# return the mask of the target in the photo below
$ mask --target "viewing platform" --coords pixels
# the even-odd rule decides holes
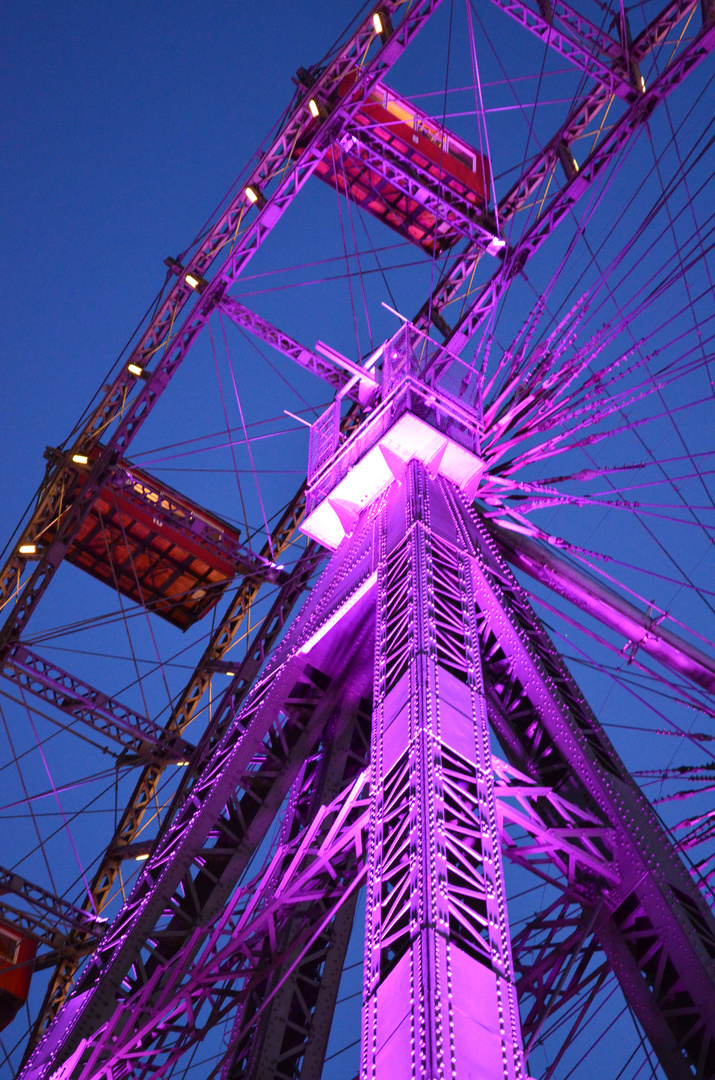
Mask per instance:
[[[432,474],[446,478],[471,498],[476,493],[484,465],[479,455],[481,428],[476,412],[451,395],[422,381],[424,372],[431,366],[440,347],[407,324],[379,351],[382,361],[382,391],[379,403],[355,431],[342,442],[340,428],[341,398],[332,403],[311,427],[309,452],[307,514],[301,526],[303,532],[333,551],[353,529],[361,513],[395,481],[400,482],[411,459],[421,460]]]

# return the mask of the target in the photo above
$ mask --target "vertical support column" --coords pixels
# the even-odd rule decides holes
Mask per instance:
[[[461,549],[447,503],[420,463],[412,462],[402,487],[393,486],[379,519],[378,624],[371,768],[372,805],[369,840],[361,1080],[519,1080],[524,1073],[493,787],[490,746],[475,628],[468,557]]]

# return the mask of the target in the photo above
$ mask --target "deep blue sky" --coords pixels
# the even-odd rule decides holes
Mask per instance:
[[[245,7],[227,2],[198,7],[187,3],[62,3],[4,4],[0,67],[3,107],[0,117],[3,175],[0,227],[3,239],[6,286],[0,346],[3,358],[5,411],[0,431],[1,456],[10,465],[3,480],[3,534],[19,517],[41,473],[44,444],[62,439],[101,381],[164,279],[163,258],[188,244],[292,96],[291,75],[299,65],[316,61],[348,21],[351,3],[319,3],[320,19],[310,18],[309,7],[288,2],[255,6],[248,19]]]
[[[60,443],[103,380],[165,279],[164,258],[186,249],[291,100],[295,69],[318,61],[356,13],[354,0],[275,0],[271,4],[5,1],[0,17],[0,146],[2,147],[3,318],[0,325],[4,418],[0,424],[2,544],[14,529],[42,475],[45,445]],[[627,302],[679,245],[692,255],[693,218],[685,213],[681,184],[671,202],[675,224],[659,210],[654,227],[630,243],[635,227],[678,165],[671,132],[688,139],[712,119],[712,65],[655,115],[648,130],[606,179],[587,245],[581,245],[557,282],[552,321],[603,271],[606,283],[594,303],[590,334]],[[634,588],[713,638],[713,600],[683,586],[681,571],[697,584],[711,589],[714,556],[707,532],[689,523],[676,526],[664,520],[646,519],[659,530],[656,542],[628,513],[588,506],[543,514],[543,527],[663,575],[661,579],[612,566]],[[499,196],[540,137],[554,132],[566,109],[560,72],[565,66],[485,4],[479,8],[496,50],[477,42],[488,108],[513,110],[539,93],[550,101],[527,141],[531,113],[490,112],[489,131]],[[279,325],[311,345],[320,336],[357,359],[370,346],[359,286],[275,291],[252,296],[265,286],[259,278],[236,289]],[[308,186],[249,272],[333,257],[337,274],[344,240],[362,227],[316,182]],[[136,443],[139,452],[222,427],[210,346],[204,339]],[[631,415],[660,414],[642,430],[650,454],[659,459],[712,451],[713,410],[705,369],[698,368],[692,384],[676,384],[665,401],[634,406]],[[712,279],[699,262],[686,290],[646,308],[635,335],[665,325],[645,351],[661,346],[672,332],[666,316],[694,297],[681,344],[664,346],[664,357],[673,360],[694,342],[693,321],[702,320],[703,353],[712,354]],[[447,65],[448,3],[416,44],[411,58],[389,80],[407,93],[433,94],[419,100],[424,109],[440,113]],[[255,416],[276,416],[305,406],[273,369],[235,335],[230,344],[245,405]],[[423,264],[367,278],[366,297],[375,342],[397,326],[379,306],[391,298],[411,316],[427,295],[432,268]],[[576,226],[570,218],[514,288],[515,309],[499,326],[504,346],[546,287]],[[262,481],[270,513],[296,488],[308,454],[305,432],[260,445],[261,467],[286,471]],[[71,567],[36,617],[44,627],[101,611],[105,594]],[[126,667],[55,652],[67,666],[86,663],[85,676],[142,705],[126,645],[116,646],[102,630],[91,640],[97,651],[127,650]],[[231,477],[165,472],[165,480],[240,521],[240,501]],[[638,701],[583,672],[594,705],[610,723],[635,720],[651,730],[666,721],[646,719]],[[400,265],[420,259],[379,225],[357,233],[358,247],[385,245],[383,263]],[[596,450],[599,465],[629,464],[648,455],[634,438],[609,442]],[[54,781],[100,768],[68,742],[68,753],[51,756]],[[328,392],[273,357],[280,373],[316,408]],[[466,39],[462,30],[452,42],[450,86],[470,80]],[[671,761],[676,739],[665,749],[633,740],[633,760]],[[87,815],[74,826],[80,848],[97,853],[96,821]],[[693,191],[706,176],[712,184],[712,152],[687,163]],[[677,490],[693,505],[713,506],[701,483],[683,480]],[[155,627],[163,655],[184,647],[173,628]],[[621,246],[629,255],[630,279],[605,270]],[[632,15],[635,34],[660,5],[647,0]],[[677,504],[676,488],[641,491],[637,497]],[[152,654],[154,629],[136,634],[139,659]],[[472,112],[475,96],[450,96],[449,112]],[[449,121],[476,143],[478,132],[473,116]],[[248,477],[249,524],[260,529],[260,510]],[[668,419],[668,410],[702,398],[704,404],[678,414],[679,432]],[[187,670],[166,668],[171,692],[181,689]],[[32,791],[48,786],[40,764],[31,772]],[[73,858],[72,848],[57,846],[57,866]],[[176,468],[177,461],[152,457],[152,468]],[[22,867],[28,874],[45,872],[37,858]],[[559,643],[566,650],[577,637],[567,627]],[[76,872],[64,883],[76,899]],[[672,466],[673,476],[690,473],[690,466]],[[687,712],[687,724],[701,724],[700,714]],[[302,278],[321,277],[323,269],[306,270]],[[28,737],[22,712],[17,730]],[[506,68],[512,87],[500,83]]]

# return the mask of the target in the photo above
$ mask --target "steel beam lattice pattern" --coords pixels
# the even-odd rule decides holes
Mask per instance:
[[[146,378],[121,371],[75,442],[51,470],[25,534],[41,547],[36,568],[13,555],[1,578],[8,617],[0,636],[4,676],[117,744],[144,768],[87,898],[101,910],[123,858],[148,856],[137,883],[82,974],[75,993],[26,1064],[24,1080],[112,1080],[165,1075],[219,1024],[228,1023],[221,1080],[319,1077],[360,886],[367,895],[361,1062],[363,1080],[460,1080],[474,1069],[494,1080],[526,1078],[525,1060],[552,1014],[580,1019],[613,973],[669,1080],[715,1076],[715,923],[701,895],[575,684],[506,563],[522,567],[675,670],[712,692],[713,666],[708,657],[619,601],[551,559],[539,566],[538,545],[506,539],[438,471],[412,461],[379,501],[351,517],[348,533],[290,628],[291,612],[326,555],[311,541],[288,575],[240,664],[224,659],[261,585],[278,577],[275,560],[290,543],[306,511],[301,487],[255,562],[267,570],[242,582],[164,728],[35,653],[19,637],[102,487],[212,313],[219,311],[337,391],[338,400],[312,429],[309,481],[319,470],[327,492],[339,448],[372,412],[380,391],[375,373],[367,394],[353,363],[341,369],[226,294],[326,154],[351,155],[376,177],[431,213],[459,253],[415,321],[424,338],[432,321],[448,341],[416,375],[427,398],[441,375],[494,311],[511,282],[665,99],[714,47],[715,24],[705,4],[701,28],[646,87],[638,66],[696,6],[672,2],[631,42],[623,12],[616,39],[561,2],[495,4],[596,83],[496,208],[504,232],[562,162],[567,182],[502,252],[497,272],[470,297],[473,269],[495,239],[496,222],[385,145],[355,119],[372,89],[439,5],[437,0],[407,6],[388,0],[379,9],[383,30],[365,20],[309,88],[321,107],[312,115],[302,90],[278,136],[246,181],[261,195],[250,206],[243,189],[193,253],[129,357]],[[537,876],[558,898],[512,934],[506,886],[510,867]],[[142,817],[167,763],[191,758],[153,841],[135,843]],[[195,748],[181,736],[217,670],[232,679]],[[52,983],[39,1029],[67,996],[86,934],[80,913],[66,942],[77,946]],[[615,96],[619,116],[577,169],[570,148]],[[72,450],[92,451],[107,428],[111,433],[79,491],[69,464]],[[283,823],[259,874],[250,865],[280,811]],[[406,375],[385,357],[383,395]],[[196,295],[183,272],[214,278]],[[359,58],[366,61],[347,92],[338,92]],[[465,303],[454,330],[446,318],[455,299]],[[470,422],[476,450],[482,429],[474,412]],[[50,546],[41,545],[51,522],[56,531]],[[492,755],[491,732],[506,760]]]
[[[632,101],[620,118],[590,151],[577,172],[538,214],[535,221],[511,248],[505,250],[502,264],[471,300],[454,329],[449,327],[445,314],[446,306],[458,299],[464,286],[472,279],[474,268],[484,252],[483,244],[472,244],[458,258],[417,315],[415,325],[426,328],[436,313],[443,321],[447,333],[445,342],[451,352],[459,353],[473,337],[496,306],[511,282],[615,156],[643,126],[657,105],[679,86],[687,74],[706,59],[715,44],[715,27],[709,22],[704,24],[698,35],[671,58],[657,79]],[[504,230],[549,176],[560,159],[560,147],[571,145],[609,102],[611,95],[600,83],[573,108],[564,124],[529,166],[498,205],[498,220]],[[653,50],[680,19],[696,5],[690,3],[668,5],[630,47],[630,58],[638,63]],[[435,378],[443,368],[442,364],[434,373]]]
[[[106,936],[79,989],[85,1026],[64,1039],[72,1077],[90,1077],[110,1050],[103,1075],[119,1078],[126,1054],[150,1072],[173,1061],[208,1030],[200,1007],[215,1020],[234,1004],[251,971],[261,970],[270,983],[245,1005],[234,1025],[234,1066],[276,1049],[276,1041],[254,1043],[250,1032],[338,916],[334,907],[302,907],[310,893],[286,893],[280,916],[284,945],[276,949],[251,922],[254,950],[228,975],[245,939],[230,915],[252,891],[229,892],[237,873],[238,833],[250,792],[225,804],[225,792],[236,783],[236,753],[245,761],[278,715],[300,730],[330,689],[295,666],[299,656],[319,658],[320,627],[331,621],[353,645],[344,661],[360,674],[353,691],[364,697],[376,672],[369,796],[365,777],[351,789],[344,754],[329,783],[351,794],[323,804],[314,796],[317,756],[292,772],[296,786],[282,835],[289,848],[276,856],[280,870],[295,838],[308,860],[301,888],[320,871],[312,840],[331,819],[331,850],[370,854],[345,880],[368,873],[363,1070],[376,1077],[404,1069],[404,1076],[459,1075],[459,1047],[475,1044],[472,1012],[459,1006],[461,986],[485,1001],[479,1042],[507,1077],[523,1075],[515,989],[534,1002],[525,1031],[533,1039],[540,1020],[601,980],[589,962],[605,954],[670,1077],[707,1077],[712,1066],[715,935],[711,916],[675,856],[667,860],[664,835],[566,673],[488,535],[450,485],[413,466],[407,482],[333,559],[283,655],[247,701],[151,860],[119,924]],[[501,866],[500,851],[559,886],[564,896],[560,915],[510,939]],[[162,1019],[173,1001],[191,998],[193,1021],[170,1034]],[[218,951],[205,948],[202,924],[215,922],[226,940]],[[487,740],[487,714],[510,762],[492,759]],[[341,830],[336,821],[359,792],[364,809]],[[355,625],[377,610],[377,637],[355,635]],[[50,1062],[41,1044],[27,1076],[44,1076]],[[275,870],[263,875],[248,904],[260,906]],[[154,944],[141,966],[133,957],[148,932]],[[540,969],[523,966],[541,933]],[[200,874],[166,902],[193,862]],[[331,854],[331,881],[342,880]],[[514,826],[531,840],[511,838]],[[382,537],[371,555],[371,535]]]
[[[370,871],[368,880],[362,1066],[362,1077],[459,1077],[475,1073],[518,1080],[524,1073],[499,844],[487,721],[479,667],[468,564],[441,535],[438,502],[428,499],[425,474],[413,464],[403,500],[382,511],[378,587],[378,631],[377,680],[371,763]]]

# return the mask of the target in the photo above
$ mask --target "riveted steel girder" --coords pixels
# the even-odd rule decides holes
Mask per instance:
[[[253,1017],[273,1015],[272,1051],[281,1039],[280,1009],[291,984],[367,869],[369,873],[366,981],[366,1033],[383,1013],[380,992],[418,952],[428,967],[435,956],[427,946],[434,915],[451,944],[486,971],[493,963],[509,969],[505,895],[485,828],[498,838],[506,856],[560,886],[573,928],[569,936],[557,916],[519,935],[513,977],[529,1005],[527,1035],[536,1039],[540,1022],[581,995],[576,1011],[585,1009],[602,984],[604,954],[670,1080],[710,1077],[715,1053],[715,922],[663,830],[581,696],[486,529],[458,491],[413,463],[405,483],[388,491],[381,533],[375,515],[365,510],[352,537],[334,555],[274,661],[215,745],[79,986],[76,1021],[51,1031],[30,1062],[27,1077],[44,1077],[64,1058],[72,1080],[91,1077],[100,1060],[107,1076],[119,1078],[128,1059],[143,1077],[178,1059],[211,1025],[243,1001]],[[286,885],[285,904],[276,906],[266,885],[236,892],[237,878],[291,782],[310,802],[311,780],[297,780],[318,762],[338,702],[368,689],[376,672],[376,709],[396,716],[373,730],[370,791],[375,813],[352,814],[350,799],[294,812],[296,838],[289,816],[274,866]],[[478,673],[483,672],[483,701],[508,763],[482,762],[474,776],[467,763],[475,726],[463,698]],[[246,994],[266,960],[275,993],[250,1007]],[[429,711],[419,709],[419,686],[430,686],[431,663],[441,689]],[[426,1022],[425,1004],[414,999],[406,1023],[416,1036]],[[423,1029],[438,1061],[442,1013]],[[402,750],[401,716],[424,719]],[[180,1025],[166,1023],[177,1000],[192,1002]],[[441,815],[417,828],[434,798],[448,809]],[[235,1029],[235,1050],[254,1026],[246,1015]],[[404,858],[435,841],[434,861]],[[422,873],[442,874],[446,882],[432,895]],[[475,853],[488,851],[489,885]],[[368,846],[360,871],[353,855],[364,850],[369,819]],[[532,840],[509,838],[512,824]],[[275,948],[267,950],[265,912]],[[433,1003],[438,1011],[449,1006],[438,994]],[[409,588],[417,574],[425,588]],[[431,738],[425,725],[440,721]],[[422,916],[427,936],[419,946]],[[294,862],[294,841],[303,854]]]
[[[167,736],[162,727],[63,669],[59,665],[40,656],[23,643],[13,647],[4,659],[1,672],[6,678],[59,710],[67,716],[80,721],[104,736],[120,744],[127,752],[140,758],[152,756],[168,761],[185,759],[194,747],[177,736],[172,739]]]
[[[38,542],[50,522],[61,521],[52,543],[42,550],[28,577],[22,578],[29,561],[15,551],[0,574],[0,602],[9,600],[9,610],[0,635],[1,652],[19,636],[56,571],[114,464],[126,453],[131,442],[157,402],[228,286],[238,277],[305,184],[322,157],[328,142],[335,139],[369,95],[375,82],[388,71],[437,8],[442,0],[420,0],[407,9],[397,0],[384,0],[383,9],[394,27],[388,39],[375,47],[376,38],[371,16],[363,21],[320,75],[310,92],[331,103],[325,117],[316,123],[305,100],[298,100],[275,140],[187,264],[73,444],[45,479],[34,513],[23,531],[24,542]],[[72,485],[70,465],[73,453],[86,454],[99,443],[100,434],[106,442],[79,489]],[[342,97],[336,92],[346,74],[361,71],[349,94]],[[202,293],[195,292],[185,279],[188,272],[211,281]],[[249,185],[261,191],[263,200],[252,206],[244,193]],[[128,369],[130,364],[147,374],[140,379]],[[304,146],[298,159],[293,152],[299,142]],[[111,437],[105,435],[114,422]],[[372,46],[374,52],[362,63]]]
[[[596,143],[574,177],[541,209],[533,223],[513,245],[503,251],[501,265],[467,305],[457,325],[449,331],[445,344],[457,354],[466,346],[496,306],[515,277],[582,197],[614,157],[643,126],[654,110],[715,48],[715,27],[709,23],[671,58],[658,77],[633,100],[619,119]],[[609,102],[611,95],[600,83],[573,108],[565,123],[533,161],[499,204],[497,218],[503,230],[549,176],[559,159],[559,150],[564,143],[568,146],[586,130],[593,119]],[[458,297],[484,252],[483,245],[476,243],[469,246],[453,264],[415,319],[415,325],[427,328],[433,311],[446,318],[445,308]],[[640,61],[661,43],[665,36],[695,5],[691,1],[683,4],[670,3],[632,44],[629,55],[633,61]],[[441,367],[432,372],[435,379],[440,374]]]

